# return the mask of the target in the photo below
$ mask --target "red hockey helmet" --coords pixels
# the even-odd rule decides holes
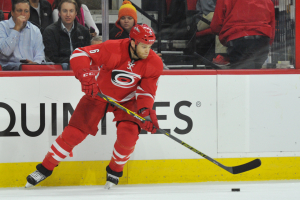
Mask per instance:
[[[131,39],[134,39],[136,45],[140,43],[141,42],[147,44],[152,44],[154,43],[156,38],[154,33],[152,29],[147,25],[146,24],[142,24],[142,25],[137,24],[131,28],[130,35],[129,35]]]

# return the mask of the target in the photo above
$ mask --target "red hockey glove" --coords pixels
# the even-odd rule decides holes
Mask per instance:
[[[97,83],[95,78],[96,74],[88,69],[81,69],[83,70],[79,70],[76,74],[76,78],[80,81],[82,86],[82,90],[84,93],[93,97],[95,97],[99,91]]]
[[[152,110],[147,108],[145,109],[141,109],[140,116],[146,119],[148,121],[146,121],[141,124],[141,128],[147,131],[148,132],[155,133],[159,127],[157,118],[155,110]]]

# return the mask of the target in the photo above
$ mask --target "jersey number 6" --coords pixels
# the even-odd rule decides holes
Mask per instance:
[[[91,53],[95,53],[99,52],[99,49],[96,49],[88,51]]]

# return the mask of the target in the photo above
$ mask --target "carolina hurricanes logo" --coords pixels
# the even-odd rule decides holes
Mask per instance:
[[[113,70],[111,80],[113,84],[119,87],[124,88],[130,88],[135,86],[137,82],[141,79],[140,75],[125,71],[121,70]]]

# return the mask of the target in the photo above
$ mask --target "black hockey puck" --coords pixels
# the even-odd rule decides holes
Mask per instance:
[[[231,191],[234,192],[239,192],[240,190],[240,188],[232,188]]]

